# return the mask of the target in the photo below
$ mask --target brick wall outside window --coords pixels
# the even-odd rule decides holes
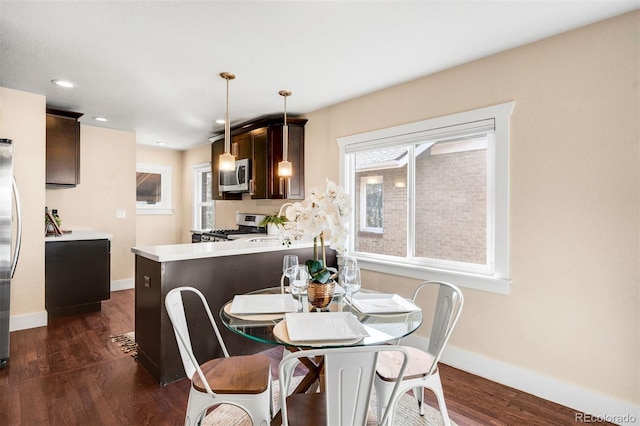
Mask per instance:
[[[486,264],[486,204],[486,149],[433,155],[426,151],[416,159],[416,256],[480,264]],[[384,188],[383,234],[360,232],[359,213],[360,194],[356,190],[356,230],[355,247],[357,251],[406,257],[407,209],[406,167],[356,173],[356,183],[364,176],[383,176]]]
[[[421,257],[481,264],[486,263],[486,149],[430,156],[426,152],[416,159],[416,256]]]

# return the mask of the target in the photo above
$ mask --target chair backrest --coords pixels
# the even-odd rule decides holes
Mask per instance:
[[[459,288],[449,283],[438,281],[427,281],[420,284],[415,291],[413,297],[414,303],[422,289],[434,287],[438,287],[437,297],[427,352],[434,357],[434,361],[429,371],[430,375],[436,368],[445,346],[455,327],[461,313],[464,302],[463,294]]]
[[[204,295],[198,290],[192,287],[178,287],[168,292],[165,298],[165,306],[173,327],[186,375],[189,379],[193,379],[193,375],[197,373],[200,377],[206,388],[209,394],[214,394],[210,388],[207,381],[193,352],[184,306],[182,292],[191,292],[198,296],[209,319],[225,357],[229,357],[228,352]]]
[[[405,348],[399,346],[385,345],[363,346],[308,350],[293,352],[282,359],[279,368],[280,392],[280,403],[284,426],[288,425],[286,398],[289,393],[294,370],[298,364],[298,359],[302,357],[324,363],[324,371],[327,425],[364,425],[367,419],[369,403],[375,375],[378,353],[382,351],[401,352],[403,359],[399,375],[402,378],[408,359],[408,353]],[[386,424],[390,410],[386,411],[383,419],[379,419],[378,424]],[[397,380],[392,395],[392,400],[396,393],[401,380]]]

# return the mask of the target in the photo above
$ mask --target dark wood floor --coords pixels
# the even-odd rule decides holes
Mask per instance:
[[[20,331],[11,333],[11,350],[9,366],[0,372],[0,425],[183,425],[189,386],[188,380],[182,380],[160,388],[145,370],[129,355],[124,353],[110,340],[110,336],[132,331],[134,327],[134,294],[132,289],[112,293],[112,299],[103,303],[102,312],[51,320],[47,327]],[[441,374],[450,417],[459,425],[564,425],[575,424],[575,411],[447,366],[442,364]],[[272,357],[274,368],[283,352],[279,347],[266,352]]]

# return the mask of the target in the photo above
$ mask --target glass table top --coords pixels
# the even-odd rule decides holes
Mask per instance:
[[[288,337],[284,321],[285,314],[237,315],[231,315],[230,310],[232,301],[230,301],[221,308],[219,315],[224,325],[233,332],[258,342],[276,345],[319,348],[383,344],[389,342],[394,343],[399,339],[412,333],[419,328],[423,319],[422,311],[403,313],[377,314],[365,314],[350,306],[345,300],[344,294],[336,294],[328,308],[320,312],[314,312],[314,308],[309,304],[306,295],[302,295],[301,299],[306,312],[313,312],[309,315],[318,315],[318,320],[323,321],[322,315],[328,312],[351,312],[370,336],[358,339],[304,342],[292,342]],[[273,287],[252,292],[246,294],[281,294],[281,287]],[[369,290],[362,289],[359,293],[377,293]],[[328,320],[330,315],[323,318]]]

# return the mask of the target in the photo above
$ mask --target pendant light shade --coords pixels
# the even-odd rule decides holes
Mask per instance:
[[[223,72],[219,75],[226,80],[226,110],[225,114],[224,145],[224,153],[219,156],[219,169],[223,171],[235,171],[235,156],[230,153],[230,130],[229,107],[229,80],[235,79],[235,75],[227,72]]]
[[[293,175],[292,164],[288,160],[288,128],[287,123],[286,102],[286,98],[291,95],[290,91],[283,90],[279,92],[279,95],[283,96],[284,102],[284,119],[283,132],[283,155],[282,160],[278,164],[278,175],[281,177],[289,177]]]

